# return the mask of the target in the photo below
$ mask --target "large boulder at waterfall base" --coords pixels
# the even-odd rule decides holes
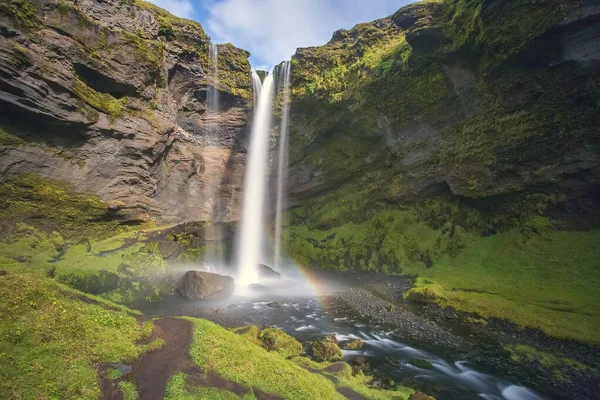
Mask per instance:
[[[259,275],[261,279],[266,278],[270,278],[281,279],[281,274],[270,267],[266,265],[262,264],[258,264]]]
[[[188,271],[177,283],[176,291],[180,296],[189,300],[220,299],[229,297],[233,292],[235,288],[234,279],[230,277],[213,273],[201,271]]]

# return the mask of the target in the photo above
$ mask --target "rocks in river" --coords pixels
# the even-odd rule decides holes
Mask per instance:
[[[341,344],[341,348],[345,350],[358,350],[363,348],[364,344],[364,342],[360,339],[356,339],[349,341]]]
[[[280,303],[276,301],[273,301],[269,303],[266,305],[272,308],[277,308],[281,307],[281,304]]]
[[[411,395],[410,394],[409,400],[435,400],[435,398],[427,395],[421,392],[417,392]]]
[[[418,368],[425,369],[433,369],[433,366],[429,361],[421,359],[411,359],[407,360],[407,363],[412,365]]]
[[[313,358],[317,361],[336,361],[343,360],[343,354],[341,350],[337,344],[330,341],[320,340],[315,341],[312,347],[312,354]]]
[[[257,291],[264,291],[268,288],[258,283],[253,283],[248,286],[249,288],[254,290]]]
[[[234,278],[227,276],[201,271],[188,271],[177,283],[176,291],[180,296],[189,300],[220,299],[229,297],[233,292],[235,288]]]
[[[370,368],[368,363],[366,362],[366,358],[363,356],[358,356],[351,361],[352,371],[353,375],[356,375],[362,373],[366,373],[368,372]]]
[[[262,264],[259,264],[258,266],[259,272],[260,279],[269,278],[281,279],[281,274],[270,267],[266,265]]]
[[[338,341],[337,338],[335,334],[327,334],[329,335],[325,335],[321,340],[329,342],[336,343],[337,345]]]
[[[260,338],[263,343],[263,347],[269,351],[275,351],[285,357],[289,357],[302,354],[302,344],[291,336],[276,328],[268,328],[261,331]]]

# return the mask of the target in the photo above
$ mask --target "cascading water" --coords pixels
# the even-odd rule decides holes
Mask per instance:
[[[219,98],[219,75],[218,62],[219,50],[217,45],[209,42],[209,61],[207,75],[209,83],[207,90],[207,108],[205,124],[205,140],[207,146],[211,146],[218,141],[218,132],[219,128],[218,115],[220,109]],[[204,188],[204,202],[207,213],[206,219],[213,225],[219,220],[220,199],[219,192],[219,180],[222,172],[213,166],[207,165],[204,173],[205,177]],[[222,244],[215,244],[208,247],[208,251],[205,257],[205,266],[208,270],[211,266],[210,264],[219,266],[222,264],[223,253]],[[215,225],[213,234],[220,241],[221,235],[219,225]],[[216,184],[210,182],[208,177],[216,178]]]
[[[238,253],[238,265],[239,271],[237,281],[243,286],[257,282],[259,277],[258,270],[258,264],[261,260],[262,246],[262,227],[264,211],[264,204],[268,164],[268,148],[271,123],[273,95],[274,91],[272,73],[266,76],[262,85],[257,74],[253,71],[252,76],[255,102],[254,115],[251,132],[250,145],[248,153],[247,167],[244,182],[244,192],[240,241]],[[261,90],[256,90],[259,86]]]
[[[274,260],[274,268],[281,271],[281,245],[282,223],[282,214],[285,204],[285,187],[287,176],[288,138],[289,124],[290,102],[291,62],[286,61],[279,70],[279,82],[283,83],[282,90],[282,110],[280,132],[277,171],[277,187],[276,210],[275,233]]]

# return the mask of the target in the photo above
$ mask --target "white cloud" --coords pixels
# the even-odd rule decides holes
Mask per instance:
[[[249,50],[252,54],[252,60],[256,69],[264,69],[290,58],[297,48],[325,44],[335,30],[342,28],[350,28],[357,23],[370,21],[374,19],[387,16],[403,5],[412,2],[408,0],[227,0],[204,0],[203,5],[207,15],[200,21],[216,43],[230,42],[237,46]]]
[[[191,18],[194,13],[194,8],[192,4],[191,0],[147,0],[149,1],[179,17],[186,18]]]

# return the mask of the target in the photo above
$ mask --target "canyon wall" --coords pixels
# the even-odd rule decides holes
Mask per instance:
[[[250,102],[250,67],[247,52],[228,44],[219,46],[219,82],[211,82],[208,63],[209,38],[197,22],[177,18],[152,4],[141,1],[106,0],[11,0],[0,3],[0,174],[4,180],[31,174],[67,183],[73,191],[100,196],[113,214],[118,213],[126,220],[168,223],[206,219],[229,220],[238,219],[243,167],[248,134],[246,124]],[[218,112],[207,111],[207,93],[212,86],[219,90],[221,102]]]

